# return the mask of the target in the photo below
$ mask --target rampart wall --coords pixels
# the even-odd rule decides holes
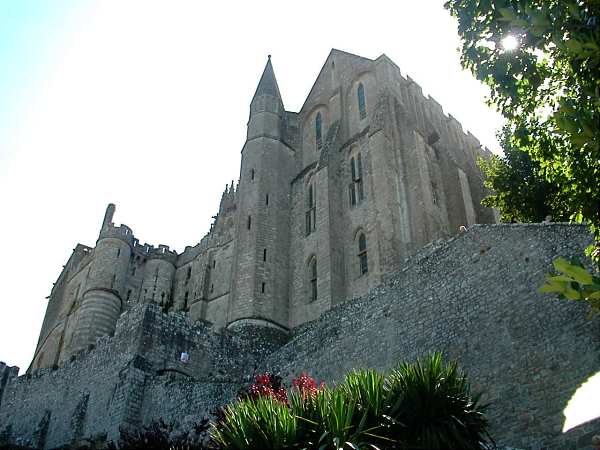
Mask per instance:
[[[592,435],[600,433],[600,420],[592,421],[563,434],[564,408],[582,383],[600,371],[600,318],[587,319],[585,305],[553,299],[536,293],[555,256],[579,255],[590,240],[586,227],[562,224],[475,226],[448,241],[431,244],[406,261],[405,268],[364,297],[344,302],[314,321],[296,328],[290,339],[274,328],[266,329],[249,325],[216,333],[208,322],[191,323],[183,313],[163,314],[157,305],[137,305],[119,319],[114,338],[99,338],[94,349],[81,352],[57,370],[45,369],[16,378],[14,369],[2,366],[5,382],[0,393],[0,437],[19,438],[46,449],[95,437],[114,439],[120,426],[138,426],[158,418],[180,422],[200,417],[235,397],[237,391],[257,371],[272,370],[288,378],[305,371],[319,380],[333,383],[354,367],[372,367],[383,370],[438,349],[467,369],[475,390],[484,390],[483,402],[490,402],[491,433],[501,447],[564,450],[589,448]],[[185,364],[178,359],[182,351],[189,352],[190,360]]]
[[[475,389],[484,391],[483,402],[493,402],[489,412],[492,434],[499,444],[531,449],[565,449],[588,448],[593,432],[600,433],[600,421],[563,434],[564,410],[577,388],[590,377],[600,371],[600,318],[586,319],[586,306],[552,298],[536,292],[556,255],[580,255],[590,239],[585,227],[565,224],[474,225],[469,231],[438,245],[431,244],[409,259],[404,269],[364,297],[346,302],[295,330],[295,336],[288,344],[264,360],[264,370],[280,371],[287,378],[303,370],[316,378],[331,383],[356,367],[371,367],[384,370],[432,351],[441,350],[449,357],[457,359],[470,376]]]

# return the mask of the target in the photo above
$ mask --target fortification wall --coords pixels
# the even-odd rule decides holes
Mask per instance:
[[[563,412],[569,400],[580,385],[600,370],[600,319],[587,320],[585,306],[541,295],[536,292],[556,255],[579,255],[591,238],[583,226],[560,224],[504,225],[477,226],[441,245],[430,245],[408,260],[405,269],[391,277],[385,285],[370,292],[367,296],[344,303],[296,330],[294,339],[265,360],[264,370],[280,371],[287,377],[305,370],[317,379],[332,383],[357,366],[389,369],[400,361],[411,360],[430,351],[442,350],[449,358],[456,358],[469,374],[475,389],[484,391],[484,400],[493,402],[489,412],[492,434],[499,444],[522,448],[574,449],[589,446],[591,433],[600,431],[600,422],[585,425],[565,434],[561,432],[565,418]]]

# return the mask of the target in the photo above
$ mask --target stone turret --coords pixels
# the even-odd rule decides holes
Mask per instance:
[[[281,134],[284,108],[271,61],[270,55],[251,103],[246,144],[243,148],[239,186],[237,194],[238,219],[237,224],[237,236],[232,279],[232,296],[228,307],[227,322],[231,324],[248,321],[254,324],[258,321],[263,324],[287,327],[289,222],[290,207],[289,190],[295,167],[295,152],[281,140]]]
[[[86,287],[73,338],[72,351],[76,352],[94,343],[99,336],[113,335],[117,320],[122,310],[122,302],[125,283],[131,255],[131,247],[133,243],[133,233],[126,225],[116,226],[112,223],[115,206],[110,203],[107,208],[93,255],[93,261],[90,268]]]

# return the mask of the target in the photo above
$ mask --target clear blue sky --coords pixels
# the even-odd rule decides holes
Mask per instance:
[[[88,0],[54,0],[50,2],[46,0],[0,0],[0,173],[7,169],[8,161],[14,154],[14,148],[7,143],[15,137],[10,134],[24,114],[24,105],[31,96],[30,90],[43,81],[45,65],[51,63],[55,43],[60,37],[68,17],[77,8],[83,7]]]

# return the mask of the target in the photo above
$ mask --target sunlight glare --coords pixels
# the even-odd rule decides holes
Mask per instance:
[[[597,401],[600,397],[600,371],[583,383],[575,392],[569,401],[563,413],[565,417],[565,421],[563,427],[563,433],[577,426],[594,419],[600,416],[600,402]]]
[[[513,35],[508,35],[502,39],[501,43],[504,50],[508,51],[512,51],[516,49],[519,45],[519,42],[517,38]]]

